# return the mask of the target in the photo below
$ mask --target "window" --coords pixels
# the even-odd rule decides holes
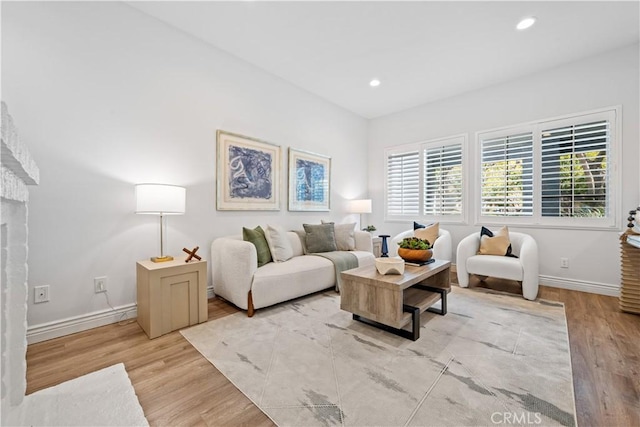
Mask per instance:
[[[391,216],[414,215],[418,215],[419,209],[419,151],[410,151],[405,153],[392,154],[387,156],[387,183],[386,206],[387,215]]]
[[[451,215],[462,215],[462,143],[457,143],[452,145],[437,146],[423,149],[424,167],[424,197],[423,212],[424,216]]]
[[[542,131],[541,140],[542,147],[541,160],[541,188],[542,216],[557,217],[593,217],[602,218],[607,216],[607,169],[610,133],[608,120],[566,126]]]
[[[481,166],[482,172],[481,214],[491,216],[533,216],[533,133],[525,133],[482,139],[482,161]]]
[[[617,145],[615,134],[619,110],[614,108],[591,113],[578,114],[560,119],[542,121],[506,129],[478,133],[480,166],[478,223],[511,223],[525,225],[533,224],[577,228],[602,228],[615,227],[617,223],[615,186],[612,182],[619,182],[619,178],[612,174],[612,166]]]
[[[458,222],[463,220],[463,148],[466,144],[466,136],[456,136],[388,149],[386,153],[387,169],[387,179],[385,195],[386,211],[386,219],[413,220],[425,219]]]

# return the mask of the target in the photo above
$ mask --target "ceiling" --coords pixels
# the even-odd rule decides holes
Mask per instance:
[[[639,3],[635,1],[541,1],[537,2],[453,1],[396,1],[310,2],[233,1],[229,2],[197,1],[134,1],[127,4],[314,94],[365,118],[374,118],[534,73],[639,41]],[[535,16],[538,22],[528,30],[517,31],[514,26],[525,16]],[[382,83],[377,89],[368,86],[371,78],[378,78]]]

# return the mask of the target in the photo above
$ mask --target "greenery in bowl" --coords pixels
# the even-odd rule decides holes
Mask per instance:
[[[404,249],[423,250],[427,250],[432,248],[432,246],[428,240],[415,237],[408,237],[399,242],[398,243],[399,247]]]
[[[373,225],[369,225],[364,228],[361,230],[369,232],[376,231],[376,227]]]

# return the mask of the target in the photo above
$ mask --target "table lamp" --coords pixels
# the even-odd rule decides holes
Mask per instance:
[[[351,200],[349,206],[349,213],[356,213],[360,214],[360,228],[362,228],[362,213],[372,213],[372,199],[359,199],[357,200]]]
[[[160,256],[150,258],[152,262],[163,262],[173,260],[173,257],[164,254],[164,238],[163,234],[164,218],[165,215],[180,215],[185,213],[185,208],[186,190],[184,187],[162,184],[138,184],[135,186],[136,192],[136,214],[146,214],[159,215],[160,219]]]

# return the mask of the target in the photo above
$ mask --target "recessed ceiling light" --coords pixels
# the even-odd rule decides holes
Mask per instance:
[[[528,17],[523,19],[517,24],[516,28],[519,30],[523,30],[528,28],[532,26],[536,22],[536,18],[534,17]]]
[[[369,84],[370,84],[371,87],[376,87],[380,85],[381,84],[380,80],[376,79],[372,79]]]

